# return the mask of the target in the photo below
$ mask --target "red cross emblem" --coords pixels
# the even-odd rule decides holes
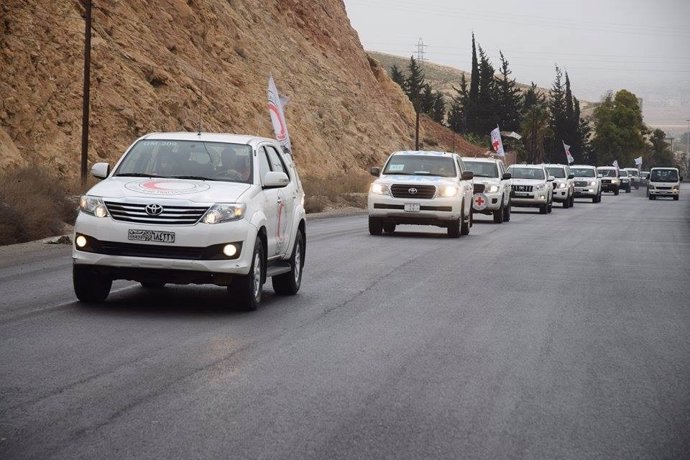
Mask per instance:
[[[478,196],[475,198],[475,202],[478,207],[482,207],[485,203],[485,200],[481,197],[483,196]]]

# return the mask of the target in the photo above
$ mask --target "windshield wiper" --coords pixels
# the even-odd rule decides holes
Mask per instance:
[[[119,174],[116,174],[115,177],[162,177],[158,175],[150,173],[123,173]]]
[[[181,176],[168,176],[171,178],[181,179],[198,180],[214,181],[215,179],[202,176],[187,175],[183,175]]]

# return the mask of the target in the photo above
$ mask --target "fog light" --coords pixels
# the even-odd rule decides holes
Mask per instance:
[[[76,238],[75,242],[78,247],[83,248],[87,245],[87,240],[85,236],[81,235],[80,235]]]
[[[223,254],[228,257],[232,257],[236,255],[237,253],[237,248],[234,244],[228,244],[224,246],[223,250]]]

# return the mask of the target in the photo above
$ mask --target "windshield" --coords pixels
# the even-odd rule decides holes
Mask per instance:
[[[619,170],[619,175],[622,177],[628,177],[628,172],[623,170],[621,170],[620,172]]]
[[[617,177],[617,173],[615,169],[597,169],[598,173],[602,175],[604,177]]]
[[[447,177],[456,177],[456,170],[454,164],[453,158],[448,156],[410,155],[395,155],[391,157],[382,174],[413,175],[423,175]]]
[[[596,177],[595,170],[591,168],[571,168],[571,172],[573,173],[575,177]]]
[[[628,176],[633,177],[638,177],[638,173],[637,170],[632,171],[630,170],[626,170],[628,175]]]
[[[546,167],[547,171],[549,175],[553,176],[556,178],[564,178],[566,177],[565,173],[564,168],[560,167]]]
[[[113,176],[130,177],[156,177],[190,179],[227,181],[247,183],[252,183],[252,149],[250,145],[212,142],[169,140],[141,140],[133,146],[115,172]]]
[[[541,180],[545,179],[543,170],[540,168],[534,168],[518,167],[510,166],[508,172],[512,173],[511,174],[513,179],[530,179]]]
[[[475,177],[483,177],[498,178],[498,169],[496,163],[483,162],[471,161],[465,160],[464,163],[468,170],[473,172]]]
[[[677,170],[673,169],[656,169],[651,172],[650,180],[656,182],[678,182],[678,174]]]

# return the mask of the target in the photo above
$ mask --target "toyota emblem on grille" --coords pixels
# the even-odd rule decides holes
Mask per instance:
[[[163,210],[162,206],[158,204],[148,204],[150,205],[146,205],[145,210],[147,214],[153,216],[157,216],[161,214]]]
[[[408,191],[408,193],[412,195],[417,194],[418,190],[415,188],[409,188]]]

